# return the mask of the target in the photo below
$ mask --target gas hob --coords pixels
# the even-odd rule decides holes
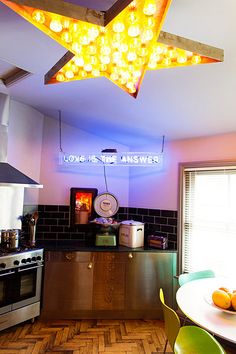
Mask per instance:
[[[29,248],[20,248],[13,251],[0,249],[0,271],[15,268],[22,266],[28,265],[32,265],[43,262],[43,249]]]

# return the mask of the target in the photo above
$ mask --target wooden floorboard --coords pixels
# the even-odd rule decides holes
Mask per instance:
[[[163,352],[166,336],[165,338],[164,326],[163,322],[158,320],[80,320],[76,321],[72,320],[65,320],[45,321],[37,320],[33,323],[24,323],[5,330],[0,332],[0,354],[39,354],[43,353],[50,354],[158,354]],[[236,353],[236,349],[228,347],[224,344],[227,354],[231,354]],[[173,353],[168,345],[167,350],[167,354]]]

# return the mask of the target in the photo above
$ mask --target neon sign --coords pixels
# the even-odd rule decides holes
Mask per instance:
[[[59,163],[62,165],[70,165],[77,166],[81,165],[92,166],[99,166],[103,165],[110,166],[132,166],[155,167],[159,167],[162,165],[163,157],[163,153],[147,152],[134,152],[112,153],[84,153],[78,154],[61,152],[59,156]]]

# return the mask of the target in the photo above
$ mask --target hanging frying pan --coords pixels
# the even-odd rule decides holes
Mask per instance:
[[[100,194],[95,198],[94,203],[94,208],[97,214],[101,216],[102,217],[111,217],[116,214],[119,208],[118,200],[116,198],[113,194],[106,192],[108,193],[104,193]]]

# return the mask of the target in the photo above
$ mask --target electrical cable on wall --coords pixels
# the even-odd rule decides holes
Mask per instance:
[[[96,157],[96,159],[100,161],[101,163],[102,161],[103,167],[104,176],[105,184],[106,192],[108,193],[107,179],[106,176],[106,167],[104,163],[100,158]]]
[[[59,112],[59,146],[60,152],[63,152],[62,145],[62,128],[61,124],[62,126],[61,119],[61,110],[57,111]]]
[[[162,146],[161,153],[165,152],[164,151],[165,137],[165,135],[163,135],[162,138]]]

